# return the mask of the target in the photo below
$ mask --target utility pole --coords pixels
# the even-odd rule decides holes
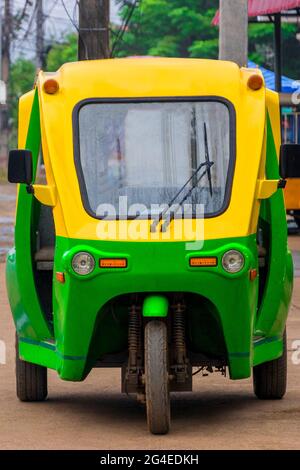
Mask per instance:
[[[248,58],[248,0],[220,0],[220,10],[219,33],[219,60],[229,60],[235,62],[240,66],[247,66]]]
[[[5,0],[4,5],[4,12],[3,19],[1,15],[2,24],[1,27],[2,32],[1,37],[1,75],[2,87],[4,88],[4,92],[7,96],[7,91],[9,78],[10,62],[10,47],[12,27],[11,4],[10,0]],[[0,160],[6,159],[8,154],[8,137],[9,133],[8,124],[8,108],[7,103],[0,104]]]
[[[79,21],[78,54],[78,60],[90,60],[104,58],[108,58],[110,54],[109,41],[109,0],[79,0]]]
[[[10,48],[12,23],[11,10],[11,0],[5,0],[4,9],[4,16],[2,26],[2,47],[1,68],[2,80],[7,84],[9,79],[10,59]]]
[[[44,37],[44,21],[43,4],[43,0],[36,0],[36,64],[38,69],[43,69],[45,64]]]
[[[277,92],[281,92],[282,88],[282,58],[281,35],[281,13],[278,13],[274,15],[274,44],[275,68],[274,66],[275,72],[275,88]]]

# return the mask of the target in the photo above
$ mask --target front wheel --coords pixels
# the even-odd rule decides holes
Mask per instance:
[[[253,382],[255,395],[260,399],[281,399],[285,395],[287,383],[287,356],[286,335],[285,331],[283,338],[283,353],[281,357],[277,359],[258,365],[253,368]]]
[[[168,361],[168,351],[167,328],[164,322],[157,320],[152,320],[147,323],[145,329],[145,377],[146,399],[147,419],[148,427],[151,433],[156,434],[165,434],[169,431],[170,423],[170,405],[169,384]]]
[[[47,369],[45,367],[24,361],[19,358],[18,338],[16,334],[16,390],[17,396],[20,401],[43,401],[46,399],[48,391],[47,390]]]

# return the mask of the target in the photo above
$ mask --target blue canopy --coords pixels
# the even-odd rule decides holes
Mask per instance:
[[[268,88],[272,90],[275,90],[275,73],[263,67],[259,66],[255,63],[249,60],[248,65],[251,68],[259,68],[263,74],[266,86]],[[282,92],[292,94],[295,90],[299,90],[300,86],[298,82],[297,81],[284,76],[282,76]]]

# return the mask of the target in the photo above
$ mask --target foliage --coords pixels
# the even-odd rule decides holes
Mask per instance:
[[[249,58],[258,64],[272,70],[274,69],[274,27],[272,24],[256,23],[250,23],[249,28]],[[299,74],[300,60],[300,44],[296,38],[297,30],[297,26],[293,24],[282,23],[282,30],[283,72],[288,76],[295,77]]]
[[[9,86],[8,93],[9,111],[10,119],[10,126],[12,130],[10,138],[10,142],[11,146],[16,146],[16,134],[18,114],[18,100],[21,95],[27,92],[33,88],[34,81],[36,70],[35,65],[29,60],[23,59],[25,58],[20,58],[15,62],[11,65],[10,74]]]
[[[74,34],[68,34],[65,39],[63,43],[59,43],[52,46],[48,54],[47,59],[47,71],[55,71],[59,69],[61,65],[67,62],[72,62],[77,60],[77,36],[74,32]]]
[[[144,55],[178,57],[209,58],[218,58],[218,27],[213,27],[211,23],[219,3],[218,0],[159,0],[142,0],[139,7],[135,10],[122,38],[115,46],[115,56],[120,57],[131,55]],[[273,25],[263,23],[249,24],[249,59],[272,70],[274,66]],[[283,71],[288,76],[297,78],[300,66],[300,43],[296,38],[297,26],[293,24],[282,24],[283,48]],[[69,34],[65,39],[64,43],[54,45],[49,52],[47,62],[47,70],[56,71],[63,63],[76,60],[77,52],[77,34]],[[122,0],[116,0],[121,4],[120,13],[121,20],[125,20],[129,13],[130,5]],[[112,28],[112,45],[114,45],[120,27],[115,25]]]
[[[211,26],[211,22],[218,6],[218,0],[171,0],[143,0],[133,15],[128,28],[123,37],[123,42],[119,41],[116,51],[116,56],[137,55],[144,55],[178,57],[217,57],[218,43],[218,29]],[[129,6],[120,1],[123,5],[120,10],[120,15],[124,20],[128,14]]]
[[[117,48],[117,56],[136,55],[147,55],[177,57],[185,57],[218,58],[218,28],[213,26],[211,22],[219,3],[218,1],[194,0],[151,0],[142,0],[139,8],[135,11],[129,26]],[[274,50],[273,39],[274,25],[265,23],[249,23],[249,59],[272,70],[274,66]],[[300,63],[300,44],[296,38],[297,26],[293,24],[282,24],[283,50],[283,70],[286,75],[296,78],[299,73]],[[120,0],[119,2],[122,6],[120,12],[121,18],[126,18],[130,7]]]

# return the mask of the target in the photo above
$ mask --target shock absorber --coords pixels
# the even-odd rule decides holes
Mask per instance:
[[[140,307],[133,303],[129,308],[129,315],[128,338],[128,350],[129,354],[128,365],[128,379],[131,383],[133,380],[136,384],[138,381],[138,372],[141,347],[141,322]]]
[[[176,302],[173,307],[173,337],[175,353],[175,358],[176,364],[175,366],[177,382],[185,382],[186,378],[187,368],[186,352],[185,333],[185,312],[186,308],[184,303],[180,302]]]

